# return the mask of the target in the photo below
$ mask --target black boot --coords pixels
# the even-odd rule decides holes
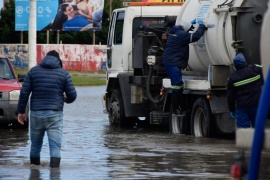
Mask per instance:
[[[172,96],[172,100],[171,98],[172,104],[172,108],[173,112],[172,113],[177,115],[178,116],[184,116],[186,113],[184,111],[183,112],[181,107],[180,104],[182,105],[184,103],[180,101],[183,101],[182,95],[178,95],[176,96]]]
[[[35,157],[30,157],[30,164],[39,165],[40,165],[40,157],[39,157],[35,158],[37,157],[33,158]]]
[[[59,168],[60,164],[60,162],[61,158],[55,157],[51,157],[50,160],[50,167],[53,168]]]

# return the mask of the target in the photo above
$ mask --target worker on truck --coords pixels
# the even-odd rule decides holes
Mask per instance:
[[[236,123],[238,128],[249,128],[255,126],[255,122],[257,110],[264,81],[263,79],[262,70],[261,66],[257,65],[253,65],[249,66],[247,63],[243,53],[239,52],[233,59],[233,63],[236,70],[233,74],[229,77],[227,87],[227,97],[228,107],[230,111],[230,114],[232,118],[236,119]]]
[[[179,25],[175,25],[168,30],[168,38],[166,46],[163,57],[163,62],[167,73],[171,80],[172,98],[171,98],[173,114],[179,115],[180,116],[185,115],[184,102],[182,97],[183,93],[183,85],[181,69],[185,69],[188,65],[189,53],[189,44],[198,41],[202,37],[204,33],[207,28],[202,20],[198,20],[199,27],[195,33],[188,32],[194,29],[193,24],[196,24],[196,18],[190,22],[190,23],[180,19]]]

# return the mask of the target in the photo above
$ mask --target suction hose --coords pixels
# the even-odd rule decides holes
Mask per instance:
[[[270,106],[270,70],[268,70],[268,74],[260,100],[256,118],[255,126],[255,130],[254,134],[252,147],[251,152],[249,169],[248,180],[254,180],[258,179],[259,166],[260,166],[261,151],[263,147],[264,139],[264,133],[266,121],[268,113]]]
[[[153,73],[153,66],[148,66],[150,67],[149,70],[149,74],[147,79],[146,90],[147,96],[150,100],[151,101],[154,103],[157,103],[155,104],[162,102],[164,100],[165,96],[163,94],[162,97],[159,99],[154,99],[151,94],[150,89],[151,81]]]

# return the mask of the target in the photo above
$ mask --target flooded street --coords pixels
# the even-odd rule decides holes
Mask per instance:
[[[0,129],[0,179],[11,180],[31,179],[78,180],[87,180],[91,179],[95,180],[120,179],[179,179],[187,180],[230,179],[230,167],[234,162],[234,156],[237,151],[235,144],[234,139],[216,139],[196,138],[184,135],[174,135],[163,129],[158,128],[144,129],[123,129],[110,127],[107,115],[103,113],[102,96],[105,91],[105,86],[95,86],[91,87],[76,87],[78,95],[77,100],[72,104],[65,104],[64,115],[64,129],[61,156],[62,156],[60,169],[51,169],[49,166],[49,151],[47,137],[45,137],[41,155],[41,167],[30,166],[29,159],[30,144],[28,130],[13,129],[15,130]],[[262,179],[270,179],[270,153],[264,153],[262,157]]]

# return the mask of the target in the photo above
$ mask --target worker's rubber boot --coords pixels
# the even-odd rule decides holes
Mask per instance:
[[[50,167],[53,168],[59,168],[60,164],[60,162],[61,158],[55,157],[51,157],[50,160]]]
[[[30,157],[30,164],[39,165],[40,165],[40,157],[39,157],[35,158],[37,157],[33,158],[35,157]]]
[[[171,98],[172,104],[172,111],[173,111],[172,113],[178,116],[184,116],[185,114],[185,113],[181,111],[180,103],[181,99],[181,96],[177,95],[179,96],[172,96],[172,100]]]
[[[179,105],[182,113],[187,113],[186,103],[185,98],[182,92],[180,96],[179,94]]]
[[[180,95],[174,96],[172,96],[172,102],[173,114],[177,115],[178,116],[182,116],[186,115],[186,111],[185,110],[184,112],[182,107],[184,107],[183,97],[181,93]]]

